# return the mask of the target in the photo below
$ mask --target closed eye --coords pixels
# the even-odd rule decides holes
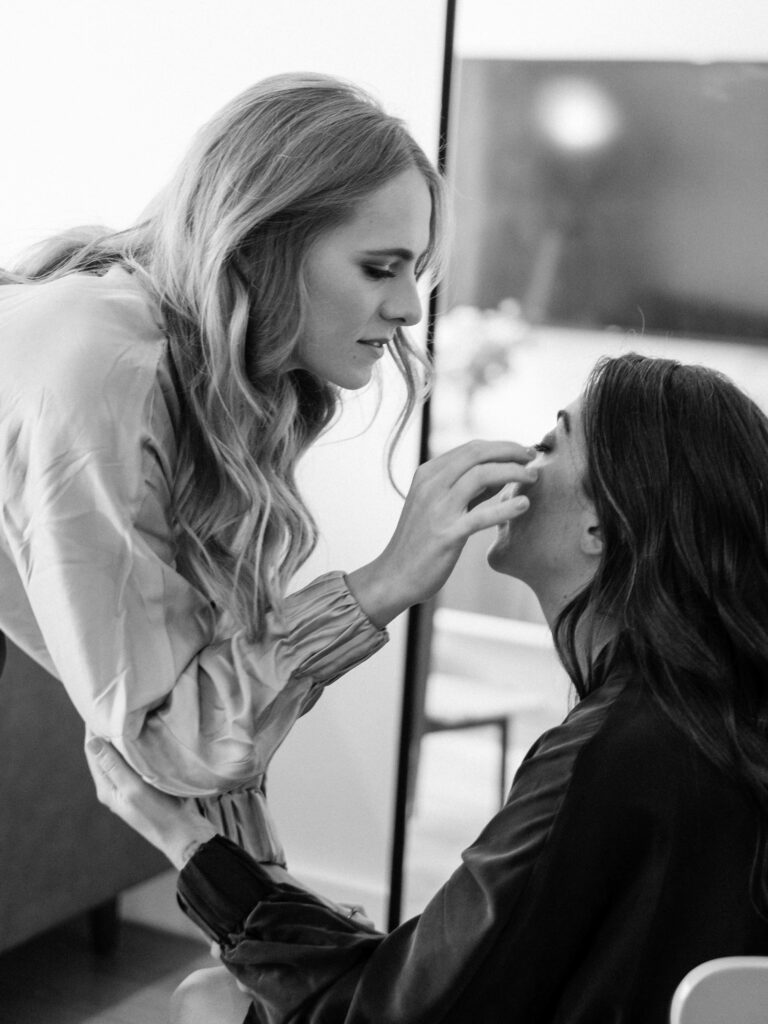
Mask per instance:
[[[540,442],[532,446],[535,451],[542,453],[552,453],[554,446],[554,435],[551,433],[545,436]]]
[[[375,280],[378,280],[395,277],[395,272],[391,269],[387,267],[383,267],[374,265],[366,264],[363,268],[364,273],[369,277]]]

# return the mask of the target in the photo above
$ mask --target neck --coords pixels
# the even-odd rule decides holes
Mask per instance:
[[[583,615],[577,627],[575,638],[577,656],[581,669],[585,670],[588,664],[594,660],[601,650],[609,644],[616,634],[615,625],[611,619],[588,608]],[[551,632],[561,612],[577,595],[583,587],[583,583],[576,587],[552,589],[541,591],[534,589]]]
[[[529,584],[534,591],[550,630],[554,629],[555,622],[563,609],[573,600],[584,586],[583,580],[576,585],[560,583],[544,585]]]

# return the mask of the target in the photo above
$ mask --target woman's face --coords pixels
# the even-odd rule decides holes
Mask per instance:
[[[603,547],[594,507],[583,488],[587,465],[580,398],[558,413],[556,425],[536,447],[539,453],[528,466],[538,468],[538,478],[534,484],[513,484],[509,490],[529,496],[530,506],[526,513],[499,527],[497,538],[488,553],[488,564],[495,570],[522,580],[533,588],[547,613],[547,604],[554,611],[593,577]]]
[[[391,179],[359,204],[353,218],[321,235],[310,251],[305,268],[309,298],[305,330],[297,346],[293,367],[308,370],[323,379],[342,388],[357,389],[369,383],[375,363],[382,357],[397,327],[413,325],[421,319],[421,306],[414,269],[430,242],[431,195],[422,174],[413,167]]]

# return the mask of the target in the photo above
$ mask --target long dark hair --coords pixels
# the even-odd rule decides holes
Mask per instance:
[[[600,361],[590,375],[582,404],[587,458],[586,487],[601,525],[605,551],[592,582],[562,611],[554,627],[555,643],[580,697],[598,686],[602,677],[594,662],[581,669],[576,652],[576,630],[597,616],[608,615],[618,630],[613,655],[628,659],[664,713],[689,736],[707,758],[748,790],[759,808],[763,825],[753,876],[753,897],[763,913],[768,915],[768,856],[765,832],[768,821],[768,416],[727,378],[712,369],[632,354]]]

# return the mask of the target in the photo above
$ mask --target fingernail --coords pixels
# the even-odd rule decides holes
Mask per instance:
[[[87,740],[86,747],[92,754],[96,755],[104,749],[104,744],[101,738],[95,736]]]

